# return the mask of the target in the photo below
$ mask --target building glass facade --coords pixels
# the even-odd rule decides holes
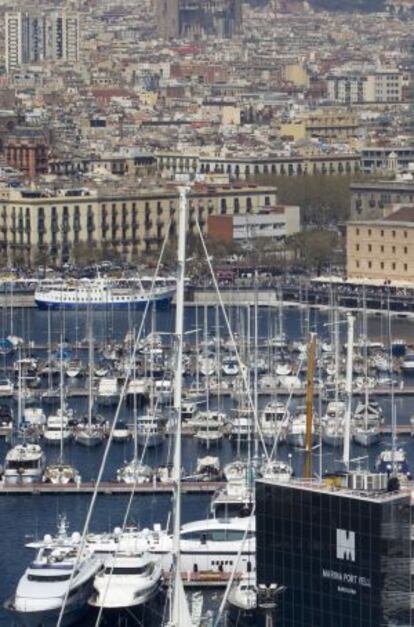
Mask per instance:
[[[286,627],[373,627],[411,625],[410,595],[411,531],[411,515],[410,496],[399,493],[384,493],[374,496],[338,489],[333,490],[323,486],[297,481],[287,484],[259,481],[256,488],[257,544],[257,584],[277,583],[286,586],[278,611],[277,624]]]

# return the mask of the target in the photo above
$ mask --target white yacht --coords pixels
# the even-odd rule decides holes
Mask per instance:
[[[252,438],[254,431],[254,418],[253,411],[247,408],[239,409],[234,410],[234,414],[231,418],[230,423],[230,432],[229,437],[236,442],[245,442]]]
[[[222,371],[225,376],[236,376],[238,375],[240,370],[238,362],[235,358],[231,357],[225,357],[222,362]]]
[[[100,421],[86,418],[84,421],[77,425],[75,435],[75,439],[77,443],[87,447],[93,447],[101,445],[105,438],[105,432],[104,425]]]
[[[65,371],[66,371],[66,375],[71,379],[73,379],[82,375],[83,373],[83,366],[81,362],[77,360],[71,360],[67,365]]]
[[[287,482],[293,477],[294,473],[292,466],[288,463],[280,460],[270,460],[266,461],[260,466],[259,471],[260,476],[265,479],[278,481],[283,482]]]
[[[158,414],[139,416],[137,420],[137,442],[139,446],[150,448],[161,445],[164,440],[164,431],[163,424],[164,420],[162,416]]]
[[[223,413],[209,410],[199,412],[196,420],[193,424],[195,431],[194,438],[199,442],[207,447],[218,444],[222,441],[224,433],[223,434],[225,416]]]
[[[41,407],[26,407],[23,412],[23,419],[24,423],[25,423],[31,427],[44,427],[46,420],[46,415]]]
[[[381,438],[381,432],[380,428],[383,421],[383,417],[382,408],[374,401],[368,401],[368,403],[360,402],[358,403],[353,415],[352,424],[352,436],[354,441],[361,446],[368,447],[373,445],[379,442]]]
[[[223,488],[219,489],[213,496],[211,502],[210,510],[213,516],[218,519],[227,519],[230,517],[244,517],[249,516],[252,510],[255,498],[254,487],[246,478],[244,481],[228,481]]]
[[[154,473],[150,466],[140,463],[138,459],[134,459],[125,465],[117,471],[117,481],[129,484],[138,483],[136,484],[148,483],[151,481]]]
[[[167,405],[171,403],[173,395],[173,390],[172,381],[165,379],[160,380],[156,380],[153,387],[154,400],[157,405]]]
[[[50,547],[46,545],[41,547],[34,560],[25,571],[18,584],[14,597],[6,603],[6,608],[12,611],[18,618],[19,623],[25,627],[55,627],[58,621],[62,606],[65,602],[63,618],[60,624],[64,627],[80,624],[88,609],[87,603],[93,589],[93,580],[102,566],[102,561],[88,548],[77,558],[77,547],[64,544],[53,543]]]
[[[324,443],[330,446],[337,447],[342,447],[344,438],[345,429],[344,420],[342,416],[337,418],[330,418],[322,423],[321,427],[322,431],[322,439]]]
[[[231,624],[239,625],[250,624],[255,625],[257,618],[256,614],[257,608],[257,594],[256,577],[255,573],[247,573],[232,585],[229,591],[227,600],[229,608],[229,618]]]
[[[344,401],[336,400],[329,402],[326,409],[326,413],[321,422],[322,439],[325,444],[335,447],[341,447],[343,444],[344,432],[345,428],[344,424],[345,418],[345,412],[346,406]]]
[[[414,354],[407,354],[403,359],[402,363],[401,364],[401,369],[405,372],[409,373],[413,373],[414,371]]]
[[[307,423],[306,408],[298,408],[296,415],[292,418],[286,438],[288,444],[294,447],[305,448],[306,444],[306,429]],[[316,434],[314,422],[312,420],[312,446],[316,440]]]
[[[10,379],[6,378],[0,378],[0,397],[12,397],[14,393],[14,386]]]
[[[265,407],[260,416],[259,421],[260,431],[266,443],[273,443],[276,437],[279,444],[285,441],[290,421],[290,414],[285,404],[275,401],[270,401]]]
[[[217,366],[215,357],[207,356],[201,356],[198,360],[200,374],[204,376],[212,376],[217,371],[216,364]]]
[[[125,396],[127,405],[131,406],[135,401],[137,407],[141,407],[147,403],[149,395],[149,391],[148,382],[144,377],[139,379],[131,379],[128,383]]]
[[[69,426],[69,420],[73,415],[72,411],[65,408],[64,410],[58,409],[55,415],[49,416],[44,429],[43,436],[46,442],[50,444],[60,445],[62,440],[64,444],[69,441],[72,436],[72,432]]]
[[[10,449],[6,455],[4,466],[4,480],[5,484],[28,484],[37,482],[41,482],[45,466],[45,457],[40,446],[36,444],[18,444]]]
[[[125,422],[121,420],[117,420],[117,422],[112,432],[112,438],[113,442],[124,442],[130,439],[131,435],[131,432],[128,426]]]
[[[73,466],[62,461],[62,463],[48,464],[45,470],[44,476],[44,480],[46,483],[50,483],[58,485],[65,485],[71,483],[75,483],[80,484],[81,480],[81,477],[77,469]]]
[[[104,377],[99,380],[97,395],[96,399],[98,403],[104,406],[109,406],[113,405],[117,403],[119,398],[119,388],[118,381],[116,377]]]
[[[134,610],[142,608],[156,596],[160,588],[162,574],[160,560],[146,552],[125,552],[121,550],[105,561],[105,568],[96,575],[94,582],[95,591],[89,600],[90,605],[97,608],[112,609],[134,608]]]

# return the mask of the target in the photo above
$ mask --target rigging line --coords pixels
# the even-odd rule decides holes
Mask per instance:
[[[208,252],[203,234],[199,222],[197,215],[195,220],[204,252],[217,296],[219,300],[220,305],[230,338],[235,351],[236,357],[240,370],[248,402],[252,410],[257,430],[267,462],[269,462],[270,458],[268,454],[262,431],[258,418],[257,408],[255,406],[252,397],[249,384],[247,380],[247,375],[246,370],[243,366],[235,339],[227,314],[214,271],[211,263],[211,259]]]
[[[61,627],[71,585],[78,565],[86,544],[86,538],[97,498],[99,487],[101,483],[114,433],[126,391],[132,372],[132,366],[143,330],[147,313],[148,313],[150,300],[154,293],[156,278],[159,272],[167,241],[171,222],[170,218],[167,228],[165,236],[152,280],[148,298],[147,300],[128,368],[123,385],[109,436],[102,459],[98,475],[87,514],[74,566],[71,572],[71,574],[60,611],[56,627]]]

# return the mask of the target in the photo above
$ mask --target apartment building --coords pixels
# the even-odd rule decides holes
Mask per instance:
[[[349,279],[357,278],[383,282],[383,281],[414,282],[414,207],[403,207],[382,220],[368,221],[355,221],[347,223],[347,274]]]
[[[6,72],[11,73],[26,63],[37,63],[46,59],[59,60],[75,63],[79,60],[79,40],[80,36],[79,17],[77,13],[62,11],[48,14],[34,11],[21,12],[22,11],[5,12],[5,54]]]
[[[397,69],[379,69],[379,70],[368,72],[339,72],[329,75],[326,80],[327,86],[328,99],[333,102],[338,102],[344,104],[381,103],[393,103],[402,101],[404,80],[403,73]]]
[[[77,244],[86,244],[92,248],[120,253],[128,258],[138,253],[157,250],[165,237],[170,224],[169,234],[174,237],[177,228],[176,211],[178,204],[178,193],[174,184],[163,187],[141,188],[68,188],[55,191],[44,188],[12,189],[4,187],[0,189],[0,247],[11,259],[18,258],[30,263],[40,251],[57,261],[68,261]],[[197,219],[202,230],[207,233],[207,220],[209,215],[233,215],[257,212],[262,206],[277,205],[277,193],[275,187],[203,183],[196,183],[192,190],[189,209],[188,228],[190,233],[197,233]]]

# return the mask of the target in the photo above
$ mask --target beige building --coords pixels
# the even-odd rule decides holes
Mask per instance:
[[[382,220],[349,222],[347,226],[347,274],[349,279],[367,279],[375,281],[384,281],[414,282],[414,207],[404,207]]]
[[[55,191],[37,188],[20,189],[0,188],[0,248],[7,256],[10,262],[16,260],[30,262],[40,253],[48,255],[52,261],[70,261],[78,245],[85,245],[92,249],[117,252],[128,258],[138,253],[158,249],[164,238],[171,220],[170,235],[175,235],[177,227],[176,214],[178,195],[176,187],[172,184],[163,187],[141,188],[74,188]],[[253,185],[197,183],[193,187],[190,200],[188,228],[190,232],[197,233],[196,218],[206,233],[208,216],[256,213],[261,207],[278,204],[276,188]]]

